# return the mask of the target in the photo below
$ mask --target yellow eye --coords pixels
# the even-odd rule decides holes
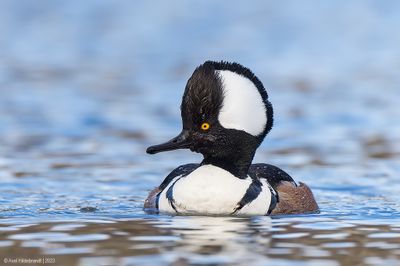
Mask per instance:
[[[204,122],[203,124],[202,122],[201,128],[204,132],[205,131],[209,129],[210,128],[210,124],[206,122]]]

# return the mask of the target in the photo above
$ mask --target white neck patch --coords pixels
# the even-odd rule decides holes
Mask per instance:
[[[218,120],[222,126],[228,129],[233,129],[242,130],[254,136],[261,134],[265,128],[267,121],[266,108],[261,96],[257,88],[252,81],[245,77],[234,72],[226,70],[217,70],[216,72],[220,77],[223,84],[224,98],[222,107],[219,114]]]

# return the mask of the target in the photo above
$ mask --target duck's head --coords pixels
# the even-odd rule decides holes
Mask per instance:
[[[181,105],[181,113],[183,125],[183,130],[178,136],[165,143],[149,147],[146,152],[152,154],[159,152],[186,148],[204,155],[205,160],[233,160],[245,156],[250,157],[250,164],[257,148],[272,127],[273,121],[273,110],[266,91],[258,78],[247,68],[237,63],[207,61],[195,69],[186,86]]]

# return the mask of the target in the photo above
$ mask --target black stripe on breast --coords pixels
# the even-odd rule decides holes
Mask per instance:
[[[164,180],[159,187],[160,191],[156,199],[156,209],[159,210],[159,199],[161,194],[166,187],[168,187],[169,183],[175,178],[179,176],[184,177],[188,175],[192,172],[199,167],[199,164],[185,164],[187,165],[182,165],[174,169]],[[171,197],[172,199],[174,198],[172,197]]]
[[[271,194],[271,200],[270,205],[268,210],[267,215],[270,215],[273,210],[274,210],[276,206],[279,201],[279,197],[277,192],[270,186],[268,186],[270,190]]]
[[[173,197],[173,188],[177,181],[178,181],[182,178],[178,178],[168,189],[166,193],[166,197],[168,200],[168,201],[173,209],[174,209],[176,213],[179,213],[175,205],[175,201]]]
[[[156,209],[159,210],[159,200],[161,192],[159,192],[156,197]]]
[[[241,200],[238,202],[235,208],[231,214],[231,215],[235,214],[240,210],[246,205],[250,203],[258,197],[262,190],[262,183],[257,179],[253,179],[251,184],[249,186]]]

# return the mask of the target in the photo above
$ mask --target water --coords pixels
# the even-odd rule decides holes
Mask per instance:
[[[400,111],[398,104],[400,97],[399,4],[395,2],[311,2],[307,4],[289,1],[284,5],[259,1],[254,6],[235,4],[171,2],[166,3],[85,1],[24,2],[3,1],[0,5],[0,186],[0,263],[24,264],[13,259],[41,259],[51,265],[188,265],[400,265],[400,165]],[[166,174],[178,165],[201,160],[198,155],[185,151],[150,156],[145,154],[145,148],[174,136],[180,129],[179,104],[185,83],[195,66],[207,59],[236,60],[252,68],[267,88],[275,110],[275,126],[258,151],[255,161],[275,164],[289,172],[294,178],[310,185],[321,208],[321,214],[272,217],[235,218],[229,217],[184,217],[144,214],[142,205],[148,191],[160,183]]]

